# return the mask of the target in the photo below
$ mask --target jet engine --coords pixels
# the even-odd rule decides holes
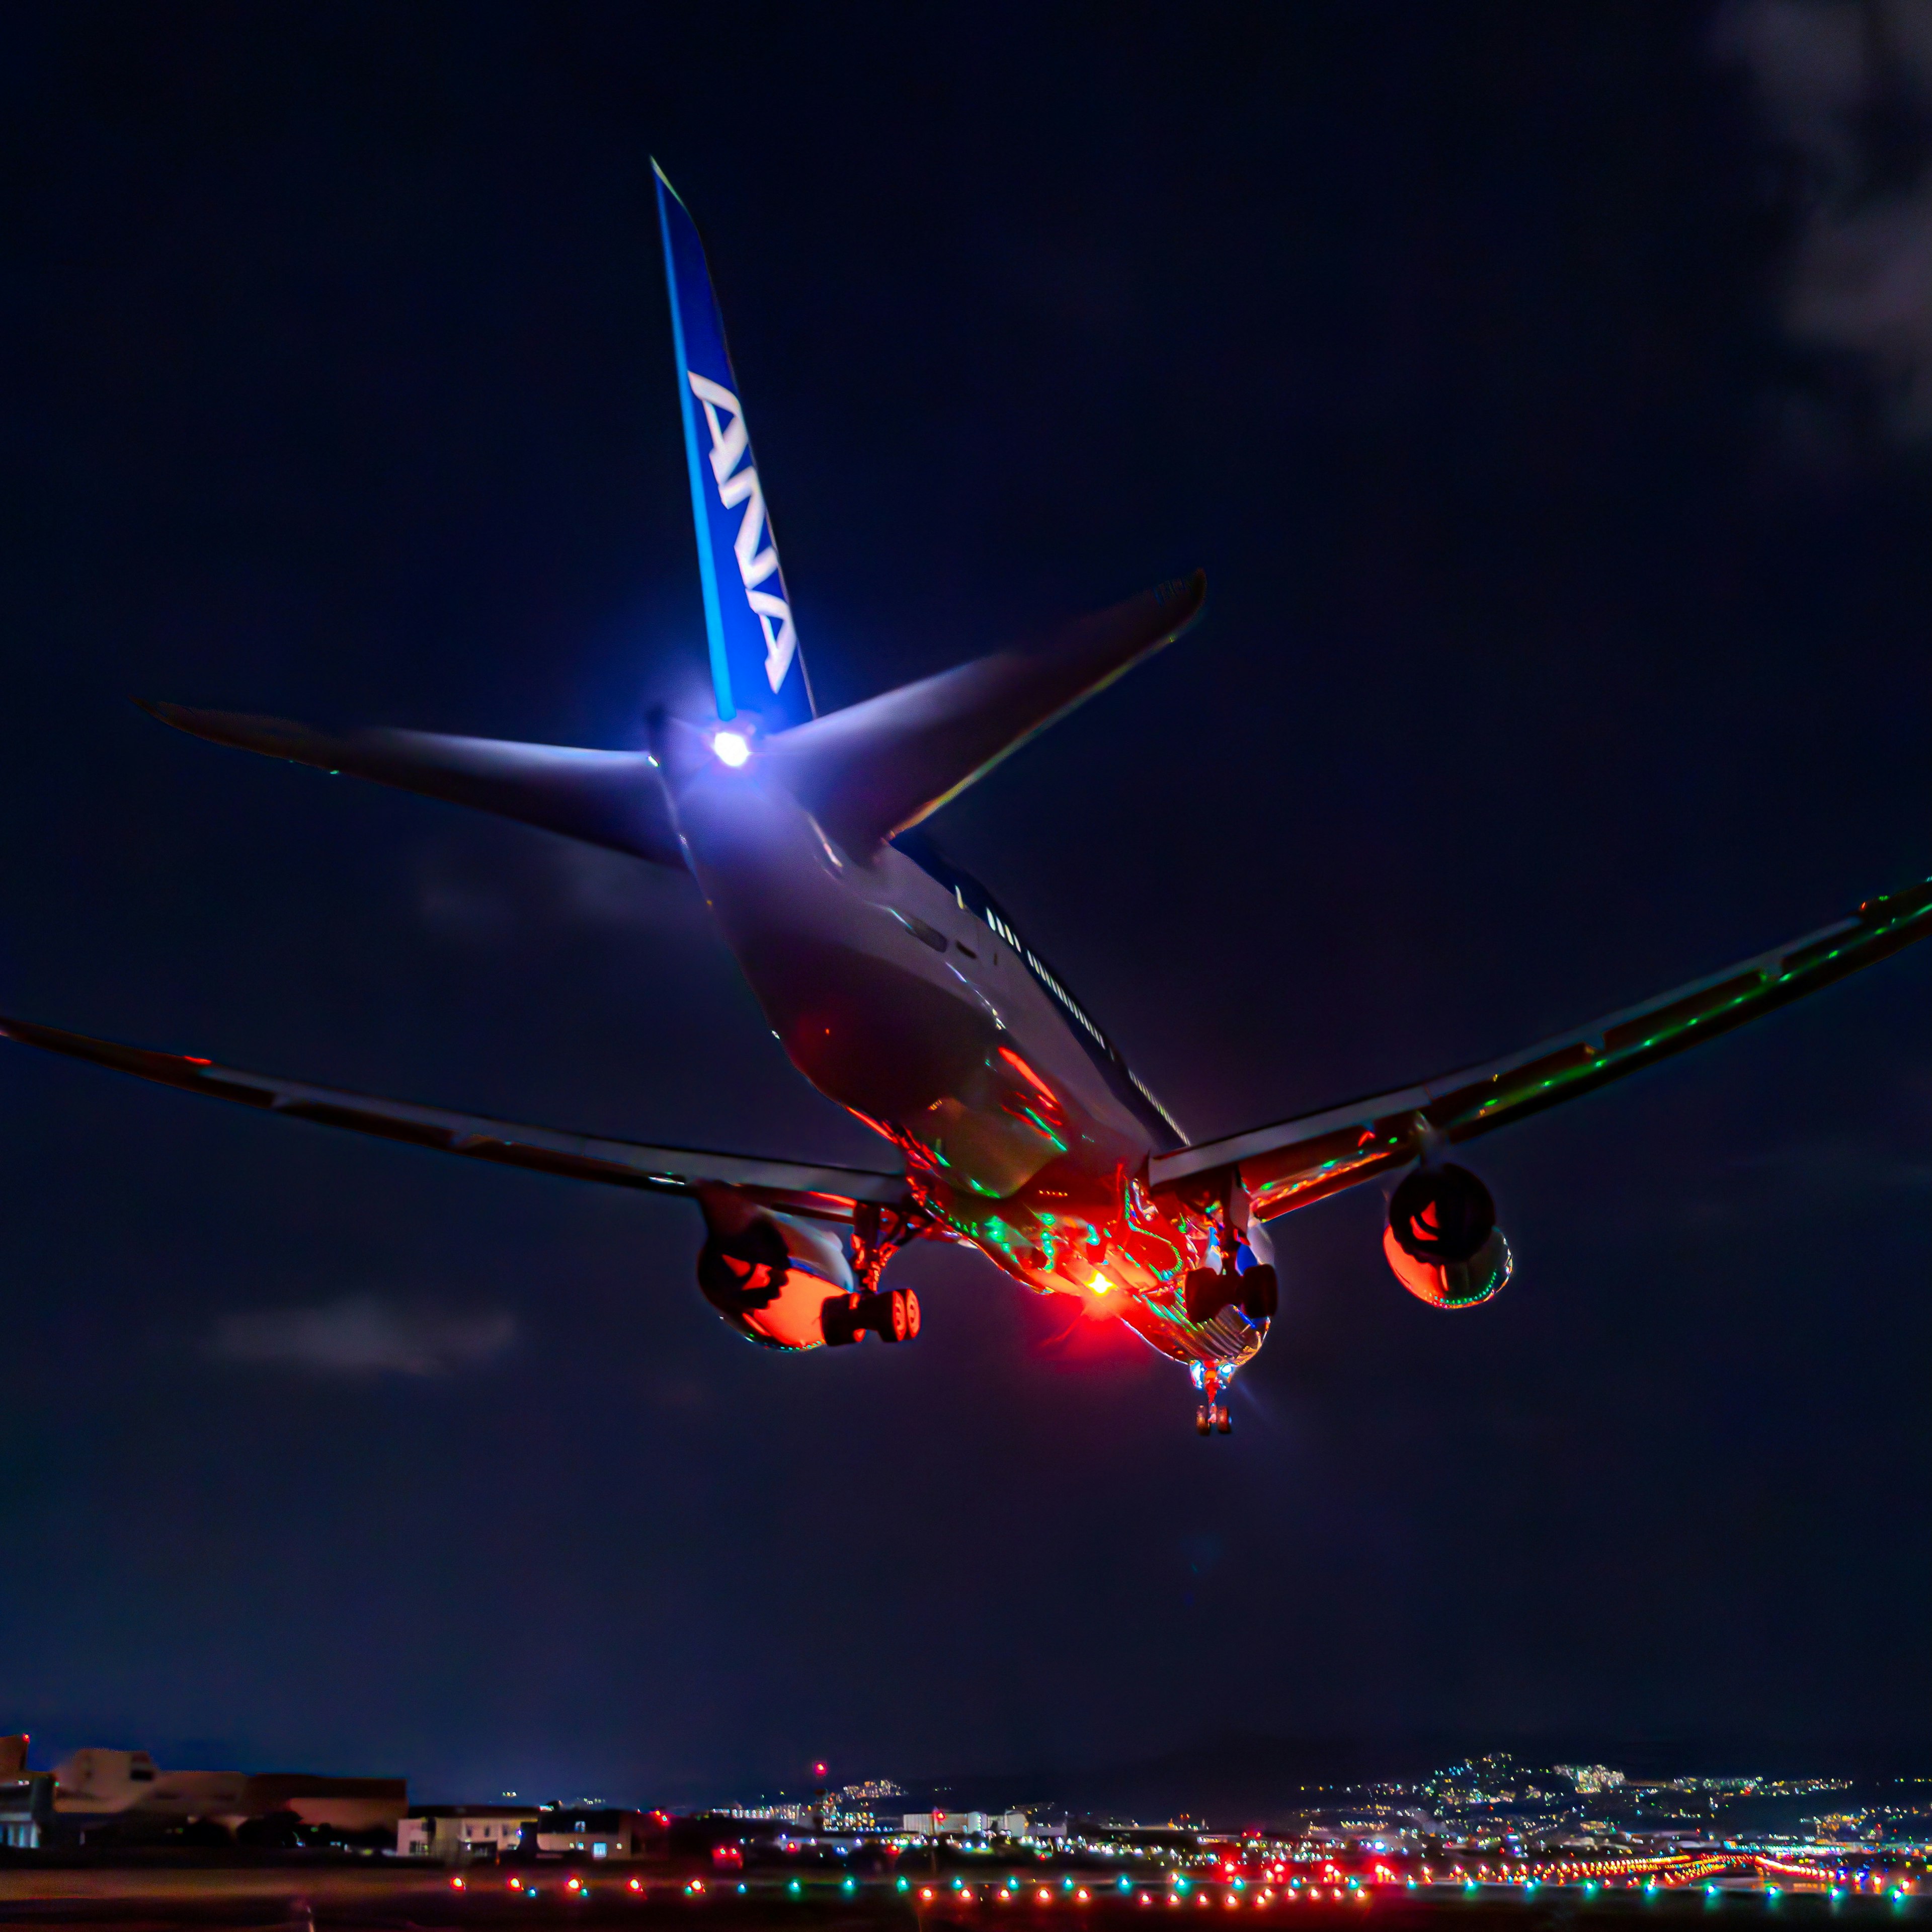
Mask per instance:
[[[916,1297],[909,1289],[860,1294],[839,1238],[827,1228],[764,1206],[739,1189],[719,1184],[700,1188],[698,1198],[706,1218],[706,1238],[697,1262],[698,1282],[708,1301],[738,1331],[766,1346],[795,1350],[855,1342],[868,1330],[889,1342],[910,1340],[918,1334],[921,1318]]]
[[[1406,1288],[1432,1306],[1458,1309],[1474,1306],[1494,1297],[1509,1280],[1514,1265],[1508,1242],[1496,1223],[1493,1202],[1484,1183],[1466,1168],[1446,1163],[1423,1167],[1405,1178],[1390,1202],[1383,1246],[1390,1268]]]

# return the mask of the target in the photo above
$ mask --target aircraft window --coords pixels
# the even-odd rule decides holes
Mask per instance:
[[[974,950],[962,942],[955,942],[958,950],[968,958],[976,960],[979,956]]]

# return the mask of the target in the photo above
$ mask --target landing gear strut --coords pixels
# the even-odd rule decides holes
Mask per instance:
[[[869,1329],[887,1343],[911,1340],[919,1334],[922,1316],[917,1296],[911,1289],[881,1290],[878,1284],[886,1264],[896,1250],[923,1232],[928,1223],[919,1210],[909,1202],[895,1208],[863,1202],[856,1204],[853,1225],[853,1267],[857,1292],[828,1298],[821,1306],[820,1324],[824,1341],[829,1347],[854,1344]]]
[[[928,1223],[920,1211],[909,1202],[892,1208],[864,1202],[856,1204],[853,1222],[853,1267],[854,1275],[864,1293],[875,1292],[886,1264],[899,1248],[920,1236]]]
[[[1203,1436],[1216,1432],[1225,1435],[1232,1432],[1232,1421],[1227,1400],[1234,1372],[1234,1365],[1226,1364],[1205,1364],[1197,1361],[1190,1366],[1190,1374],[1196,1389],[1203,1399],[1197,1406],[1196,1420],[1196,1432]]]

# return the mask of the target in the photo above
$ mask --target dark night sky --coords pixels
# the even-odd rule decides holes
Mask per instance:
[[[694,698],[701,628],[647,157],[659,155],[706,233],[820,699],[845,703],[1201,564],[1209,619],[937,820],[1193,1132],[1215,1133],[1504,1050],[1823,923],[1928,872],[1928,367],[1831,283],[1832,250],[1924,200],[1928,103],[1826,7],[1306,8],[92,7],[62,0],[0,21],[6,242],[0,992],[15,1012],[315,1080],[635,1137],[865,1160],[877,1144],[790,1072],[686,884],[531,831],[198,745],[143,718],[130,697],[592,745],[637,745],[648,703]],[[1930,1707],[1927,1404],[1932,952],[1923,951],[1482,1150],[1520,1270],[1495,1306],[1448,1317],[1405,1297],[1383,1266],[1372,1189],[1281,1222],[1285,1318],[1242,1385],[1232,1442],[1197,1441],[1184,1378],[950,1250],[903,1259],[928,1308],[918,1346],[782,1359],[734,1340],[698,1296],[691,1210],[258,1118],[14,1048],[0,1054],[0,1725],[201,1763],[408,1773],[423,1796],[567,1791],[658,1800],[794,1780],[815,1754],[845,1774],[1105,1762],[1246,1728],[1292,1737],[1741,1740],[1764,1756],[1917,1750]]]

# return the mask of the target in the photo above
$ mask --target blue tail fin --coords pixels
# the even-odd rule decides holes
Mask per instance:
[[[680,397],[693,503],[710,661],[718,716],[751,714],[770,733],[803,722],[815,713],[794,622],[701,242],[688,212],[653,162],[670,302]]]

